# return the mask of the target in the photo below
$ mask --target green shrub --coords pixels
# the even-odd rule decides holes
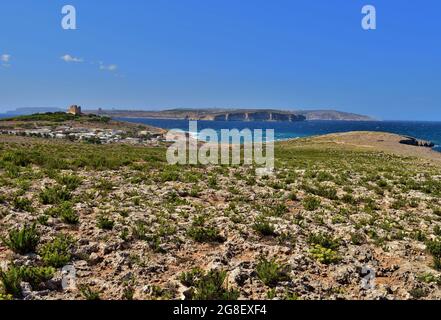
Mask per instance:
[[[49,220],[49,216],[45,214],[41,214],[43,215],[38,216],[37,221],[40,225],[47,225]]]
[[[426,273],[422,274],[417,277],[419,281],[426,283],[434,283],[438,285],[441,285],[441,276],[438,275],[438,276],[431,273]]]
[[[420,200],[416,198],[413,198],[409,200],[409,206],[413,208],[418,208],[420,201]]]
[[[74,210],[71,202],[63,202],[63,203],[55,207],[50,208],[45,211],[45,215],[53,217],[57,217],[61,219],[64,223],[71,224],[73,225],[78,224],[80,219],[78,214]]]
[[[75,175],[63,175],[57,177],[56,180],[58,183],[59,184],[65,187],[66,187],[67,190],[71,190],[72,191],[76,189],[81,185],[82,181],[83,180],[79,177]]]
[[[421,242],[425,242],[427,239],[427,237],[423,230],[414,230],[416,231],[412,232],[410,236],[414,239]]]
[[[309,196],[302,200],[304,208],[309,211],[314,211],[318,209],[320,207],[321,203],[320,199],[319,199],[315,197]]]
[[[434,234],[437,236],[441,236],[441,226],[437,225],[434,227]]]
[[[21,287],[20,285],[22,281],[21,273],[19,268],[15,267],[11,267],[6,271],[2,271],[0,268],[0,281],[2,285],[4,292],[8,295],[12,295],[13,297],[20,298],[21,296]]]
[[[185,205],[188,203],[186,199],[181,198],[177,192],[173,191],[172,191],[164,199],[167,204],[177,206],[181,205]]]
[[[9,294],[4,294],[0,292],[0,301],[2,301],[13,300],[13,296]]]
[[[405,207],[407,204],[406,200],[402,198],[400,198],[396,200],[392,203],[391,207],[396,210],[398,210]]]
[[[428,293],[424,288],[414,288],[409,291],[409,292],[414,299],[420,299],[425,297],[429,294]]]
[[[351,243],[355,245],[361,245],[361,244],[365,243],[366,240],[364,235],[360,233],[352,233],[351,236]]]
[[[276,292],[275,288],[268,290],[266,294],[266,298],[269,300],[273,300],[276,296]]]
[[[357,200],[350,194],[346,194],[342,196],[341,200],[346,203],[349,204],[355,205],[357,202]]]
[[[239,296],[239,292],[236,290],[228,288],[224,283],[226,278],[227,273],[224,271],[214,270],[210,270],[206,275],[202,276],[200,280],[197,281],[192,299],[195,300],[237,300]]]
[[[54,274],[54,270],[51,268],[41,267],[23,266],[19,267],[14,265],[12,265],[5,271],[0,270],[0,281],[2,285],[3,289],[7,295],[12,295],[13,297],[20,298],[21,296],[21,282],[25,282],[29,283],[34,290],[37,290],[42,283],[51,279]]]
[[[13,200],[13,205],[16,210],[31,212],[33,211],[32,202],[31,200],[26,198],[20,197],[15,197]]]
[[[177,181],[179,181],[180,177],[180,176],[178,172],[174,170],[167,169],[161,173],[159,178],[160,182]]]
[[[126,227],[124,227],[121,231],[119,235],[120,238],[124,241],[128,241],[129,239],[129,229]]]
[[[367,198],[369,199],[364,199],[365,203],[364,208],[363,208],[366,213],[371,213],[375,211],[378,211],[380,208],[377,204],[374,199]]]
[[[79,285],[78,288],[80,292],[84,299],[93,301],[100,300],[100,293],[97,291],[93,290],[90,286],[83,284],[81,285]]]
[[[217,177],[215,176],[210,176],[208,179],[208,186],[212,189],[216,189],[218,188],[218,184]]]
[[[332,249],[334,250],[339,248],[341,240],[338,238],[334,238],[330,235],[325,233],[318,233],[314,234],[310,234],[308,238],[308,243],[312,245],[316,245],[317,244],[325,248]]]
[[[191,226],[187,232],[187,235],[194,240],[198,242],[216,242],[221,243],[225,241],[225,238],[221,236],[218,229],[210,226],[208,227]]]
[[[79,223],[79,216],[74,210],[71,203],[67,202],[64,202],[59,208],[58,216],[59,216],[64,223],[70,224],[74,225]]]
[[[112,230],[114,226],[114,221],[103,215],[102,215],[98,217],[97,221],[97,225],[100,229],[105,230]]]
[[[25,267],[20,267],[20,272],[22,279],[24,282],[28,282],[32,287],[35,291],[41,284],[41,283],[45,282],[53,278],[55,270],[51,267],[35,267],[23,266]]]
[[[292,201],[298,201],[297,193],[295,192],[290,192],[288,196],[288,199]]]
[[[129,301],[133,300],[135,292],[135,280],[132,276],[130,279],[131,280],[125,280],[123,289],[122,298],[124,300],[129,300]]]
[[[280,217],[284,215],[284,214],[288,212],[288,209],[285,204],[281,203],[279,203],[273,206],[268,206],[264,208],[264,214],[268,216]]]
[[[199,268],[194,268],[188,272],[184,272],[180,274],[179,279],[181,283],[185,286],[190,287],[195,286],[200,279],[201,279],[204,274],[203,270]]]
[[[426,247],[429,252],[433,257],[433,265],[434,269],[439,270],[441,270],[441,241],[440,239],[436,239],[434,240],[430,240],[426,242]]]
[[[318,244],[316,244],[310,249],[310,253],[313,258],[321,263],[326,264],[330,264],[339,262],[341,259],[337,252],[336,251],[332,249],[326,248]]]
[[[286,281],[290,279],[288,275],[288,266],[278,264],[275,259],[269,260],[261,257],[256,267],[257,276],[264,284],[270,287],[276,286],[279,282]]]
[[[113,182],[109,180],[102,178],[96,183],[95,188],[98,190],[104,192],[108,192],[112,191],[114,187],[115,187]]]
[[[57,204],[68,201],[71,199],[71,194],[65,187],[61,187],[57,186],[59,187],[46,188],[41,191],[39,195],[39,196],[41,203],[45,205],[50,204]]]
[[[388,185],[387,181],[383,180],[378,180],[377,183],[378,187],[383,188],[383,189],[388,187]]]
[[[294,292],[291,292],[287,290],[285,293],[285,295],[283,299],[286,300],[291,300],[296,301],[294,300],[299,300],[299,296]]]
[[[20,229],[18,228],[10,231],[7,238],[3,238],[1,239],[4,245],[11,249],[13,251],[20,254],[26,254],[32,252],[34,252],[39,242],[40,237],[36,229],[36,224],[30,225],[32,226],[27,226],[27,225]]]
[[[336,200],[338,199],[337,194],[337,190],[333,187],[326,186],[322,185],[319,185],[316,187],[304,184],[302,187],[305,191],[314,195],[330,199],[331,200]]]
[[[4,166],[5,171],[7,176],[10,178],[18,178],[20,175],[20,167],[17,166],[13,164],[7,163],[5,163]]]
[[[253,228],[255,231],[263,236],[275,236],[276,234],[274,226],[270,223],[269,224],[268,220],[262,217],[257,217],[253,225]]]
[[[337,195],[337,191],[336,188],[327,186],[324,186],[320,185],[316,190],[316,195],[327,198],[331,200],[336,200],[338,199]]]
[[[152,285],[151,287],[150,285],[151,295],[154,299],[172,300],[175,294],[175,292],[173,289],[169,288],[161,288],[161,287],[156,285]]]
[[[148,229],[146,223],[142,221],[137,221],[133,227],[132,228],[132,237],[137,240],[146,240],[146,235],[148,231]]]
[[[332,174],[328,172],[322,171],[321,171],[317,174],[316,178],[319,182],[328,181],[332,181],[334,178]]]
[[[156,234],[152,235],[146,236],[145,240],[148,242],[149,246],[154,252],[159,253],[164,253],[166,252],[164,248],[161,246],[162,242],[161,236],[159,234]]]
[[[70,237],[63,235],[58,235],[55,239],[43,245],[39,251],[39,255],[40,255],[45,265],[54,267],[59,268],[64,266],[70,262],[71,258],[71,250],[70,250],[73,241]]]

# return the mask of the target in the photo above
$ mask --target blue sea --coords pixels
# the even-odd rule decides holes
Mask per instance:
[[[321,135],[331,133],[355,131],[376,131],[387,132],[410,136],[420,139],[432,141],[436,145],[434,149],[441,152],[441,122],[425,122],[403,121],[314,121],[292,122],[255,122],[233,121],[229,122],[221,121],[198,121],[198,131],[208,128],[213,129],[219,132],[222,129],[237,129],[241,130],[246,128],[251,129],[274,129],[275,133],[275,139],[280,140],[303,137]],[[189,131],[189,120],[183,120],[153,119],[137,118],[116,118],[119,120],[145,124],[166,129],[180,129],[184,131]]]

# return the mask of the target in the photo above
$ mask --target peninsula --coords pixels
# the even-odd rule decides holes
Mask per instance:
[[[271,109],[220,109],[216,108],[210,109],[184,109],[174,109],[158,111],[130,110],[116,110],[118,109],[107,110],[101,109],[84,111],[87,113],[109,116],[115,118],[139,118],[162,119],[172,119],[177,120],[181,119],[192,120],[225,121],[292,121],[319,120],[365,121],[370,121],[375,120],[368,116],[332,110],[296,110],[292,111]]]

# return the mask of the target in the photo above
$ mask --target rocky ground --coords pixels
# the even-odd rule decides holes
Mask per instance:
[[[15,137],[0,137],[0,268],[0,299],[273,299],[441,299],[441,267],[441,165],[436,154],[421,148],[396,144],[397,135],[369,133],[369,139],[354,133],[288,141],[276,145],[276,167],[274,177],[257,177],[253,166],[169,166],[165,161],[165,148],[139,148],[135,146],[92,146],[84,144]]]

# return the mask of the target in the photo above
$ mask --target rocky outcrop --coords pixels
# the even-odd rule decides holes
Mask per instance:
[[[407,137],[399,142],[402,144],[410,145],[414,146],[425,147],[431,148],[434,147],[434,143],[429,141],[424,140],[420,140],[412,137]]]

